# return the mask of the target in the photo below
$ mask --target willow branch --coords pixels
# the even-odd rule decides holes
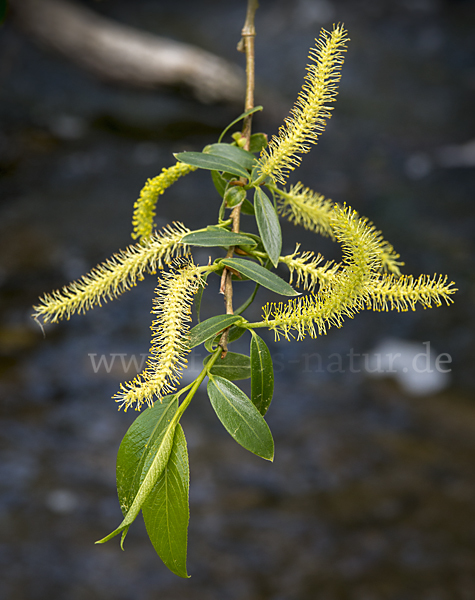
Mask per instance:
[[[238,45],[238,50],[245,52],[246,58],[246,78],[245,111],[254,108],[255,68],[255,53],[254,49],[255,31],[255,27],[254,23],[256,11],[258,7],[258,0],[248,0],[247,10],[245,22],[241,34],[241,39]],[[220,291],[224,294],[226,314],[233,314],[233,302],[232,273],[225,268],[222,275]],[[245,138],[245,143],[244,148],[249,151],[252,126],[252,115],[248,115],[244,120],[242,133]],[[240,227],[241,205],[237,205],[231,212],[232,226],[232,232],[239,233]],[[226,354],[229,329],[222,333],[219,344],[223,350],[223,358]],[[234,252],[234,248],[230,247],[225,258],[231,258]]]

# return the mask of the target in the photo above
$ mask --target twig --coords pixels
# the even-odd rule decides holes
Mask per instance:
[[[238,50],[245,52],[246,58],[246,82],[245,111],[254,108],[255,71],[254,67],[255,55],[254,47],[255,33],[255,27],[254,23],[256,11],[258,7],[258,0],[248,0],[246,19],[241,33],[242,37],[238,45]],[[232,274],[226,267],[223,271],[220,290],[224,295],[226,314],[233,314],[233,301]],[[245,138],[245,143],[244,148],[249,151],[252,126],[252,114],[244,119],[242,134]],[[231,211],[232,227],[232,231],[239,234],[240,228],[241,203]],[[226,329],[221,336],[219,344],[223,350],[221,357],[224,358],[227,352],[227,343],[230,329]],[[230,247],[225,258],[232,258],[234,251],[234,247]]]

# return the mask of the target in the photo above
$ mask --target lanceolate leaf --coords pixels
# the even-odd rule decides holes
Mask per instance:
[[[254,207],[251,202],[248,201],[250,200],[245,199],[242,204],[241,208],[241,212],[248,215],[253,215],[255,214]]]
[[[164,469],[168,461],[172,446],[176,424],[171,423],[178,407],[178,399],[172,395],[163,399],[162,403],[157,402],[151,407],[145,410],[134,422],[126,433],[119,449],[117,460],[117,486],[120,505],[125,518],[116,530],[96,543],[104,543],[119,533],[124,531],[122,542],[125,536],[126,530],[135,519]]]
[[[193,232],[184,236],[181,241],[183,244],[206,247],[226,247],[243,245],[250,246],[248,245],[255,246],[256,242],[251,238],[242,234],[233,233],[224,229],[215,229],[211,230]]]
[[[225,157],[212,155],[212,154],[196,152],[183,152],[174,154],[175,158],[180,161],[199,168],[226,172],[231,174],[248,178],[250,173],[238,163]]]
[[[215,143],[217,144],[212,144],[206,147],[205,152],[217,156],[229,159],[237,163],[247,170],[251,170],[256,164],[256,157],[252,154],[236,146],[230,145],[231,144]]]
[[[274,443],[269,427],[255,406],[244,393],[236,385],[222,377],[211,375],[208,384],[208,395],[212,405],[218,417],[226,429],[235,440],[246,449],[263,458],[272,461],[274,454]]]
[[[213,170],[211,173],[212,180],[218,193],[223,197],[226,190],[227,184],[228,183],[224,177],[217,171]]]
[[[250,357],[239,353],[228,352],[224,358],[219,358],[209,372],[213,375],[217,375],[229,380],[241,380],[251,377],[251,370]],[[205,365],[210,361],[211,355],[204,359],[203,364]]]
[[[278,262],[282,246],[282,234],[278,216],[272,203],[262,189],[258,187],[255,192],[254,201],[254,206],[257,224],[264,246],[269,257],[274,266],[277,267]]]
[[[201,319],[200,318],[200,310],[201,306],[202,298],[206,284],[207,278],[209,276],[209,272],[203,276],[202,277],[202,282],[200,286],[196,295],[194,304],[195,312],[198,322],[199,323]]]
[[[259,105],[255,107],[244,112],[230,123],[223,131],[220,136],[218,142],[222,142],[221,141],[228,130],[234,125],[247,116],[263,109],[263,107]]]
[[[272,360],[271,355],[266,344],[255,332],[251,330],[252,335],[250,349],[251,379],[251,400],[263,417],[266,413],[272,400],[274,385],[274,377]]]
[[[244,320],[240,315],[219,315],[218,316],[212,317],[200,323],[190,330],[189,347],[191,349],[201,344],[210,338],[215,336],[220,332],[236,322]]]
[[[240,338],[247,330],[247,329],[237,326],[233,325],[229,330],[228,337],[228,344],[233,342]],[[217,335],[214,339],[210,338],[205,342],[205,348],[211,353],[213,353],[217,346],[221,337]]]
[[[248,260],[233,258],[231,259],[224,259],[220,261],[220,264],[231,267],[264,287],[282,295],[291,296],[301,295],[296,291],[285,281],[275,274],[256,263]]]
[[[187,543],[187,533],[189,518],[189,470],[186,440],[181,425],[176,427],[171,453],[167,465],[143,505],[142,510],[147,532],[156,551],[167,567],[173,572],[181,577],[188,577],[186,567]]]

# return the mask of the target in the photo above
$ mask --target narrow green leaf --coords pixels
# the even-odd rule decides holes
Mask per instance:
[[[235,311],[234,309],[234,314],[239,315],[243,313],[254,300],[258,290],[260,286],[260,284],[256,284],[253,292],[252,293],[244,303],[239,306]]]
[[[255,191],[254,200],[254,206],[258,228],[266,251],[275,268],[277,267],[282,245],[282,234],[279,219],[275,209],[268,197],[259,186]]]
[[[242,204],[241,209],[241,213],[250,215],[254,215],[255,214],[254,207],[250,201],[246,199],[245,199]]]
[[[156,551],[167,567],[175,574],[184,578],[188,577],[186,566],[187,544],[187,534],[189,519],[189,470],[186,440],[181,426],[179,423],[176,428],[171,451],[168,463],[142,507],[143,516],[148,535]]]
[[[216,189],[222,198],[223,197],[228,183],[224,177],[217,171],[213,170],[211,173],[212,180],[214,184]]]
[[[208,384],[208,395],[212,405],[218,417],[226,429],[235,440],[246,449],[263,458],[272,461],[274,454],[274,443],[269,427],[257,409],[241,389],[230,381],[218,376],[211,375]]]
[[[240,164],[227,158],[206,153],[196,152],[183,152],[174,154],[175,158],[183,163],[198,167],[203,169],[221,171],[242,177],[248,178],[249,174],[247,170],[243,168]]]
[[[233,324],[243,320],[242,316],[234,315],[217,315],[219,316],[212,317],[200,323],[191,329],[190,333],[189,344],[190,349],[196,347],[210,338],[216,336],[221,331]]]
[[[272,399],[274,386],[274,378],[272,358],[267,346],[263,340],[251,329],[252,335],[250,349],[251,381],[251,400],[259,411],[261,415],[265,415],[268,409]]]
[[[217,375],[229,380],[239,380],[246,379],[251,377],[251,368],[250,357],[239,353],[227,352],[226,356],[218,359],[209,372],[213,375]],[[211,358],[211,355],[204,358],[203,365],[207,364]]]
[[[301,295],[293,289],[289,284],[275,274],[256,263],[248,260],[233,258],[231,259],[224,259],[220,261],[220,264],[231,267],[264,287],[282,295],[291,296]]]
[[[224,136],[231,127],[249,115],[262,110],[264,108],[260,105],[255,107],[244,112],[240,115],[227,126],[223,131],[220,136],[218,140],[220,143]]]
[[[119,449],[117,460],[117,486],[120,505],[125,518],[116,530],[96,543],[104,543],[119,533],[127,529],[137,516],[159,477],[167,464],[173,442],[175,426],[173,419],[178,407],[178,399],[172,395],[163,399],[162,403],[158,402],[140,414],[126,433]]]
[[[221,228],[222,229],[210,229],[206,231],[198,231],[187,234],[182,238],[181,243],[189,245],[208,247],[226,247],[244,245],[250,245],[255,246],[256,242],[251,238],[244,235],[231,232]]]
[[[201,321],[200,316],[200,311],[203,293],[206,286],[207,279],[210,273],[206,273],[203,277],[202,275],[202,280],[195,298],[194,306],[197,319],[198,323]]]
[[[204,152],[217,156],[228,159],[240,165],[247,170],[251,170],[256,164],[256,157],[251,153],[236,146],[231,145],[229,144],[217,143],[207,146]]]
[[[228,344],[232,343],[241,337],[248,329],[240,327],[234,325],[233,324],[229,330],[228,337]],[[218,345],[220,337],[219,335],[214,338],[209,338],[205,343],[205,347],[208,352],[213,353],[216,349]],[[241,314],[236,312],[233,314]]]

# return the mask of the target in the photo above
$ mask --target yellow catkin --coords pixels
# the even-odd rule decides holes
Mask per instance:
[[[160,174],[154,178],[148,179],[139,196],[134,205],[134,212],[132,221],[133,227],[132,239],[146,240],[152,233],[155,214],[155,210],[158,197],[164,193],[166,189],[176,182],[179,178],[193,171],[197,168],[180,162],[168,168],[164,168]]]
[[[341,264],[330,261],[326,262],[323,266],[320,266],[324,259],[320,254],[316,255],[310,251],[299,254],[298,245],[296,250],[293,254],[280,257],[278,261],[288,266],[290,273],[290,279],[289,283],[293,283],[295,276],[295,284],[298,286],[303,286],[305,290],[313,291],[317,285],[325,285],[334,281],[336,275],[341,267]]]
[[[318,292],[286,303],[269,304],[264,307],[264,320],[269,328],[274,330],[277,338],[282,334],[288,339],[296,334],[298,339],[302,339],[307,333],[312,337],[326,333],[329,326],[340,327],[345,316],[350,317],[364,308],[367,297],[366,289],[372,275],[379,267],[377,238],[374,233],[363,220],[359,219],[356,212],[350,209],[336,206],[332,219],[332,227],[336,238],[342,245],[344,266],[331,282],[321,286]]]
[[[175,257],[186,252],[186,246],[180,244],[182,237],[191,231],[181,223],[175,222],[155,234],[143,243],[130,246],[96,267],[76,281],[41,298],[39,304],[33,307],[35,311],[33,317],[44,322],[56,322],[64,318],[69,319],[74,313],[81,313],[114,298],[133,287],[137,281],[143,278],[144,273],[154,273]]]
[[[454,282],[447,283],[447,277],[422,275],[418,277],[375,273],[369,280],[365,289],[366,308],[378,311],[384,311],[395,310],[400,311],[415,310],[418,304],[425,308],[429,308],[433,306],[441,306],[444,301],[448,304],[453,302],[451,296],[457,291],[454,287]],[[340,263],[327,262],[324,266],[319,266],[323,259],[321,255],[316,256],[311,252],[305,252],[300,255],[296,250],[294,254],[282,257],[279,260],[288,267],[291,275],[290,284],[295,278],[295,283],[298,287],[302,286],[305,290],[314,291],[317,286],[329,288],[337,282],[339,273],[342,268]]]
[[[278,210],[279,214],[286,218],[292,223],[296,225],[301,225],[306,229],[334,239],[334,235],[331,226],[331,216],[335,202],[315,192],[309,188],[304,187],[300,182],[290,188],[289,192],[276,188],[275,190],[278,197]]]
[[[280,130],[278,136],[273,136],[267,148],[263,151],[259,160],[260,172],[284,184],[288,173],[300,164],[301,158],[299,154],[307,153],[310,149],[310,144],[316,144],[319,135],[324,131],[326,120],[331,117],[332,107],[328,105],[335,101],[343,62],[343,54],[346,49],[346,43],[349,39],[343,26],[337,25],[331,33],[323,30],[314,48],[310,50],[309,58],[312,62],[308,65],[304,84],[299,94],[295,104]]]
[[[278,197],[278,210],[280,214],[296,225],[301,225],[309,230],[336,239],[332,227],[332,216],[334,207],[338,204],[306,187],[299,183],[291,187],[289,192],[276,189]],[[401,274],[399,269],[404,263],[399,260],[400,256],[394,250],[391,244],[385,241],[380,231],[376,230],[373,224],[366,220],[367,226],[371,228],[377,238],[379,249],[379,256],[381,263],[381,270],[388,271],[397,275]]]
[[[372,280],[368,290],[367,308],[378,311],[396,310],[400,311],[415,310],[417,303],[427,309],[433,306],[441,306],[444,300],[447,305],[453,302],[450,296],[458,290],[454,287],[454,282],[447,283],[447,276],[435,276],[422,275],[416,278],[412,276],[402,276],[398,278],[392,275],[381,275],[376,279]]]
[[[145,402],[150,407],[156,398],[160,398],[174,391],[181,377],[182,368],[186,365],[185,355],[189,352],[188,340],[187,336],[191,319],[191,307],[194,295],[202,282],[199,268],[194,265],[192,261],[188,260],[169,272],[163,274],[157,287],[152,312],[156,317],[151,326],[152,334],[150,353],[145,370],[130,381],[120,385],[120,391],[113,397],[125,411],[133,405],[138,411]]]

